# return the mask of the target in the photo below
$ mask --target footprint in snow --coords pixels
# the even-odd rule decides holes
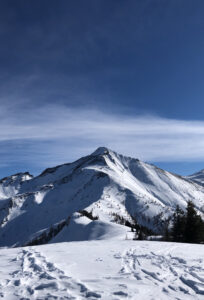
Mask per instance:
[[[114,295],[124,297],[128,297],[128,294],[122,291],[117,291],[112,294]]]
[[[21,269],[17,271],[11,273],[12,280],[5,280],[5,284],[0,293],[0,297],[9,296],[11,293],[17,297],[16,299],[30,299],[37,300],[50,299],[48,300],[56,299],[60,300],[69,299],[88,299],[86,298],[94,299],[101,298],[100,294],[94,291],[89,290],[85,285],[79,282],[73,278],[66,276],[63,270],[59,269],[53,263],[48,261],[41,253],[36,251],[36,250],[32,248],[27,250],[23,250],[19,260],[21,260]]]

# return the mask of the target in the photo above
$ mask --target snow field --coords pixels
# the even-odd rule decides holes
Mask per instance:
[[[203,245],[178,244],[174,243],[119,240],[105,240],[101,241],[93,241],[62,243],[40,246],[0,250],[0,295],[2,299],[75,299],[112,299],[116,300],[123,299],[142,299],[146,300],[153,299],[178,299],[182,300],[187,299],[203,299],[204,295],[204,268]]]

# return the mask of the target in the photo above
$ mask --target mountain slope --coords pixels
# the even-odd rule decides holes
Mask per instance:
[[[8,198],[9,207],[0,211],[0,219],[2,224],[0,230],[0,246],[4,246],[25,245],[39,237],[50,243],[56,239],[61,230],[65,231],[60,241],[70,240],[69,230],[65,230],[64,226],[70,226],[68,219],[73,219],[72,214],[78,211],[85,210],[92,213],[93,216],[98,216],[100,224],[108,227],[107,222],[111,222],[111,226],[119,226],[114,224],[118,216],[126,220],[131,221],[131,216],[135,217],[138,223],[158,232],[162,229],[162,222],[172,214],[177,204],[184,209],[188,200],[193,200],[198,211],[203,215],[204,209],[204,187],[183,177],[167,172],[152,165],[127,157],[118,154],[106,148],[102,147],[90,155],[82,158],[70,164],[66,164],[48,169],[38,176],[22,182],[17,193]],[[77,223],[71,221],[73,230],[77,230]],[[96,239],[101,237],[94,235],[89,235]],[[89,228],[95,228],[95,223],[89,226]]]
[[[196,182],[202,184],[204,184],[204,169],[202,169],[202,170],[186,177],[188,179]]]

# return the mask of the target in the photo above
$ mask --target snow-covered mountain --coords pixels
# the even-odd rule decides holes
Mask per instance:
[[[204,184],[204,169],[202,169],[202,170],[186,177],[186,178],[201,184]]]
[[[104,147],[100,147],[93,153],[74,162],[47,169],[37,177],[33,177],[28,173],[15,175],[1,181],[3,191],[0,197],[0,246],[28,245],[44,243],[91,239],[100,239],[125,235],[127,230],[125,226],[117,224],[117,220],[130,221],[134,217],[138,223],[158,232],[162,229],[162,222],[172,214],[177,204],[184,209],[188,200],[192,200],[202,216],[204,212],[204,187],[194,181],[165,171],[157,167],[132,158],[120,155]]]
[[[0,200],[6,199],[15,195],[18,193],[22,182],[25,181],[29,180],[34,177],[27,172],[24,173],[18,173],[8,177],[6,177],[0,180]]]

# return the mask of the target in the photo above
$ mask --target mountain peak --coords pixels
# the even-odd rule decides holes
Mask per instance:
[[[111,150],[106,147],[99,147],[91,154],[94,155],[101,155],[108,154],[110,151]]]
[[[30,180],[29,179],[33,178],[33,174],[32,176],[29,172],[18,172],[20,173],[16,173],[9,176],[5,177],[0,180],[0,183],[14,181],[18,182],[17,181],[21,182],[20,181]]]

